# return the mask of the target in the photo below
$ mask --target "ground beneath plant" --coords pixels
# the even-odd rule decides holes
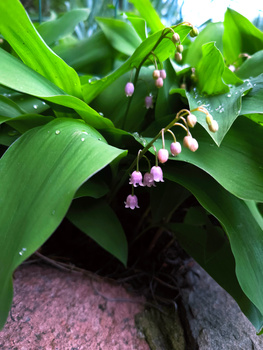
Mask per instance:
[[[86,349],[97,350],[182,350],[258,350],[263,349],[263,337],[256,335],[256,331],[240,310],[235,301],[202,270],[198,264],[185,253],[169,233],[153,232],[151,237],[134,246],[127,268],[124,267],[82,233],[76,231],[66,223],[66,228],[62,225],[53,237],[14,273],[14,297],[12,309],[5,327],[0,333],[0,349],[9,350],[33,350],[37,349],[78,350]]]

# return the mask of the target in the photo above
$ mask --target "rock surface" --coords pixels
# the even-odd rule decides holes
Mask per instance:
[[[259,336],[256,335],[256,330],[241,311],[235,300],[218,285],[197,263],[194,269],[198,276],[192,289],[186,289],[182,290],[181,308],[181,316],[187,335],[187,344],[189,350],[193,350],[197,349],[202,350],[263,350],[263,335]]]
[[[14,287],[14,298],[10,316],[4,328],[0,333],[0,349],[7,350],[106,350],[149,350],[149,347],[144,339],[138,337],[138,333],[134,321],[134,315],[143,310],[143,300],[129,295],[124,288],[101,281],[92,282],[90,278],[76,273],[65,272],[49,266],[26,265],[19,267],[15,274]],[[101,294],[107,296],[102,298]]]
[[[144,310],[144,299],[129,295],[122,287],[114,285],[102,279],[94,280],[80,274],[65,272],[49,266],[27,265],[22,266],[15,272],[14,289],[14,297],[12,311],[4,328],[0,333],[0,349],[9,350],[136,350],[263,350],[263,336],[257,336],[255,329],[242,313],[234,300],[202,269],[196,264],[193,268],[195,280],[192,288],[181,289],[181,296],[178,305],[179,317],[175,305],[169,308],[163,308],[164,313],[152,308]],[[139,330],[135,327],[134,317]]]

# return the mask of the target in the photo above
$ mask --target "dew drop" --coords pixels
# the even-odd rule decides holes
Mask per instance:
[[[56,130],[55,133],[56,135],[60,134],[60,130]]]
[[[47,105],[46,104],[43,100],[42,103],[43,105]]]
[[[103,117],[104,115],[104,113],[103,112],[99,112],[98,114]]]
[[[33,108],[36,109],[38,108],[38,105],[34,104],[36,105],[33,105]]]
[[[54,215],[55,215],[56,211],[54,209],[51,214]]]
[[[230,97],[233,95],[229,94],[226,96],[230,98]]]
[[[27,249],[26,248],[22,248],[20,252],[19,253],[20,257],[21,256],[24,254]]]
[[[101,141],[101,138],[98,138],[98,141]]]
[[[15,136],[19,134],[17,130],[12,130],[8,132],[8,135],[11,136]]]
[[[82,143],[84,140],[85,142],[85,138],[81,138]]]

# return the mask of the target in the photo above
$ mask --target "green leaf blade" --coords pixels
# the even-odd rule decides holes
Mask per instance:
[[[105,143],[102,136],[94,129],[79,121],[61,118],[49,123],[42,127],[35,128],[27,132],[14,143],[3,156],[0,161],[0,174],[1,178],[0,189],[1,196],[0,200],[2,209],[0,215],[1,230],[0,235],[1,243],[5,248],[0,257],[0,310],[6,310],[5,303],[10,304],[11,297],[9,287],[10,280],[14,269],[37,249],[54,231],[65,215],[77,189],[90,177],[99,171],[116,158],[125,155],[125,151],[110,146]],[[2,328],[8,314],[4,311],[0,316],[0,325]]]
[[[26,65],[45,77],[62,89],[68,93],[78,97],[81,97],[81,87],[77,73],[55,54],[52,51],[45,43],[36,30],[26,13],[20,1],[16,0],[10,0],[7,7],[4,2],[0,2],[0,31]]]

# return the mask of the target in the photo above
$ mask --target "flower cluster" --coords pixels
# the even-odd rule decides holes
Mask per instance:
[[[167,131],[172,135],[173,141],[170,145],[170,152],[172,156],[177,156],[181,153],[182,149],[181,143],[177,141],[174,134],[170,128],[176,126],[180,126],[186,131],[186,135],[183,139],[183,146],[187,148],[192,152],[196,152],[199,146],[198,142],[191,134],[189,128],[194,128],[197,122],[197,118],[192,112],[198,111],[204,113],[206,116],[206,121],[210,131],[215,132],[218,130],[218,124],[204,106],[201,106],[191,111],[183,109],[177,113],[175,118],[167,127],[162,129],[154,139],[146,146],[144,150],[140,150],[137,157],[137,169],[133,171],[128,182],[132,185],[132,194],[128,196],[125,202],[125,207],[132,209],[139,208],[138,203],[138,199],[136,195],[134,195],[134,188],[138,186],[155,187],[155,182],[163,182],[163,172],[158,163],[162,164],[168,161],[169,157],[169,152],[166,148],[164,135]],[[156,152],[156,162],[155,166],[150,167],[150,162],[144,154],[151,146],[155,148],[153,144],[160,135],[162,139],[162,147]],[[139,170],[139,160],[142,155],[146,158],[149,164],[149,171],[143,175]]]
[[[144,149],[139,151],[136,159],[131,166],[132,170],[135,166],[137,160],[137,168],[131,173],[128,184],[132,185],[132,193],[127,196],[124,207],[132,209],[139,208],[137,196],[134,193],[134,189],[139,186],[148,187],[155,187],[157,182],[163,182],[163,172],[159,164],[163,164],[167,162],[170,155],[176,157],[182,152],[182,147],[180,142],[178,142],[171,128],[179,126],[185,130],[186,134],[181,142],[183,146],[192,152],[196,152],[199,147],[198,142],[191,134],[190,129],[194,128],[197,122],[197,118],[194,112],[203,112],[206,116],[206,122],[208,127],[211,132],[216,132],[218,129],[218,124],[213,118],[204,106],[200,106],[192,110],[183,109],[178,112],[175,117],[166,127],[162,129],[152,141],[146,145]],[[166,72],[163,68],[163,64],[159,59],[154,50],[163,39],[168,39],[172,41],[176,48],[175,59],[178,62],[182,60],[182,54],[184,49],[180,39],[180,35],[171,28],[165,28],[160,38],[156,44],[153,50],[146,55],[140,64],[135,75],[134,82],[129,81],[125,87],[125,93],[128,98],[134,94],[136,84],[138,79],[139,71],[144,62],[149,58],[154,64],[154,69],[152,75],[155,86],[159,89],[163,87],[166,76]],[[150,169],[143,175],[139,169],[139,161],[142,157],[146,157]],[[155,165],[151,166],[149,159],[144,155],[152,146],[155,151]],[[144,102],[146,109],[153,108],[153,97],[150,92],[145,98]],[[165,146],[165,139],[164,135],[167,131],[172,135],[173,141],[168,149]],[[154,146],[154,142],[160,137],[162,138],[162,147],[157,151]],[[198,30],[193,27],[190,33],[191,38],[198,35]]]

